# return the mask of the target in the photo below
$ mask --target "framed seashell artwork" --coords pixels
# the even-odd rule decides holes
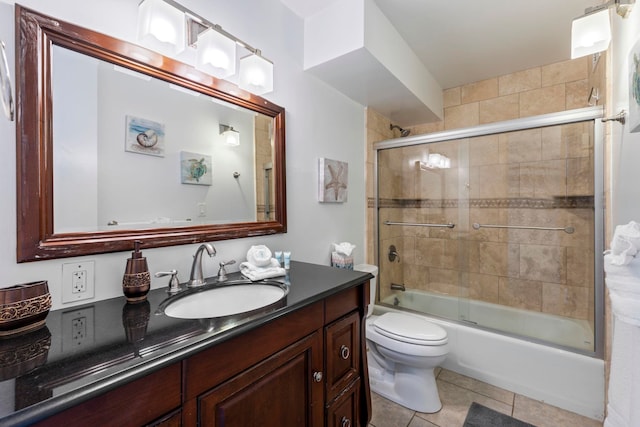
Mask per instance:
[[[180,151],[181,183],[186,184],[205,185],[212,186],[212,157],[208,155],[184,151]]]
[[[126,118],[126,132],[125,151],[156,156],[164,158],[165,150],[164,136],[165,136],[164,124],[150,120],[127,115]]]
[[[318,191],[318,202],[328,202],[339,203],[346,202],[348,197],[348,163],[346,162],[324,158],[319,158],[318,165],[318,182],[319,186]]]

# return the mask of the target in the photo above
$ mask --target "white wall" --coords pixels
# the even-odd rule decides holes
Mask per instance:
[[[624,127],[615,121],[611,126],[612,137],[612,163],[611,167],[612,197],[611,215],[613,226],[627,223],[632,220],[640,222],[640,132],[631,134],[629,120]],[[613,35],[611,49],[612,73],[611,78],[613,83],[612,104],[608,110],[612,114],[616,114],[623,109],[630,112],[630,103],[636,102],[629,95],[629,53],[636,42],[640,41],[640,5],[636,4],[630,16],[624,20],[612,11]],[[640,54],[640,44],[635,51]]]
[[[249,245],[263,243],[274,249],[291,250],[293,260],[329,264],[330,242],[349,241],[357,245],[354,261],[363,263],[365,208],[364,175],[364,108],[302,71],[303,51],[303,22],[277,0],[254,0],[249,4],[232,0],[182,0],[182,4],[246,41],[260,48],[265,56],[274,62],[274,91],[264,97],[286,109],[286,130],[288,233],[276,236],[213,242],[219,253],[215,260],[204,259],[205,276],[216,275],[218,261],[231,259],[244,260]],[[4,146],[0,162],[0,236],[0,269],[3,273],[2,287],[33,280],[46,279],[49,283],[55,309],[64,308],[61,302],[61,265],[74,259],[66,259],[16,264],[15,123],[0,117],[0,140]],[[20,0],[20,4],[57,18],[126,40],[135,41],[136,0]],[[317,160],[320,156],[349,162],[349,201],[343,204],[321,204],[317,202]],[[95,260],[96,300],[123,295],[120,286],[128,252],[86,257],[82,260]],[[188,245],[169,248],[144,249],[151,272],[177,268],[182,282],[188,279],[191,257],[198,245]],[[6,42],[11,69],[14,70],[14,19],[13,2],[4,1],[0,6],[0,38]],[[152,278],[152,288],[166,286],[166,280]]]

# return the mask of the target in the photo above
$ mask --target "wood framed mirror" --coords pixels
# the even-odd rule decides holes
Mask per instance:
[[[186,64],[130,43],[52,18],[16,4],[17,150],[17,262],[23,262],[130,250],[138,239],[144,248],[168,246],[273,234],[286,232],[285,143],[285,109],[225,81],[216,79]],[[228,127],[240,130],[240,148],[224,146],[222,131]],[[125,88],[117,83],[132,78]],[[197,104],[185,100],[197,98]]]

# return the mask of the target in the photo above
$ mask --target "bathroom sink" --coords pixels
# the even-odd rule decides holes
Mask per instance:
[[[279,303],[283,302],[288,292],[288,287],[280,282],[271,280],[267,281],[253,282],[246,280],[235,280],[211,285],[206,285],[201,288],[192,288],[166,300],[159,307],[168,317],[187,319],[194,319],[215,318],[252,313],[271,308]]]

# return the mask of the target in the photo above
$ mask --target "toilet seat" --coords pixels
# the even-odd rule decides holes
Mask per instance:
[[[429,346],[436,346],[446,344],[448,340],[446,330],[435,324],[416,316],[407,315],[400,313],[390,312],[382,315],[374,320],[373,325],[375,330],[382,335],[394,340],[416,345]]]

